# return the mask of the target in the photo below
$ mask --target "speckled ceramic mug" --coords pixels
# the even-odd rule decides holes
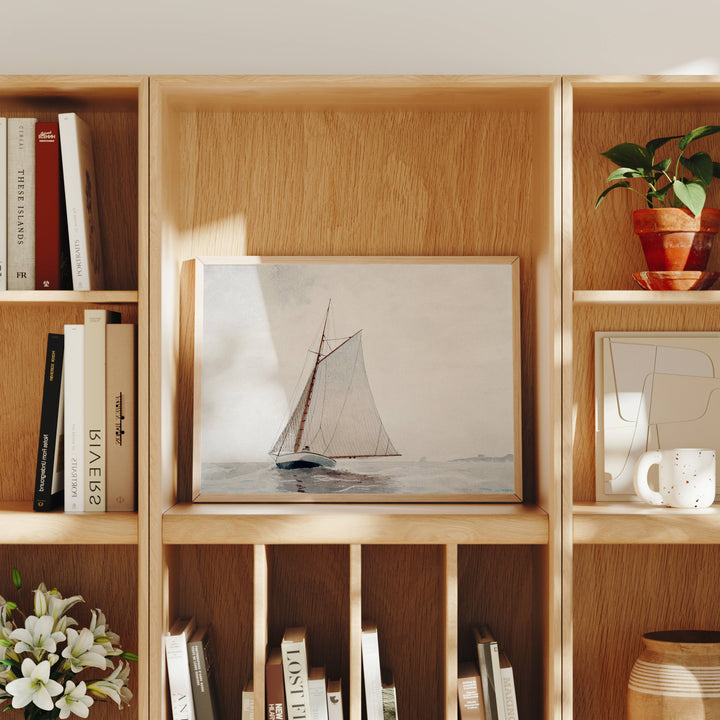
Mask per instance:
[[[697,448],[677,448],[675,449],[649,451],[640,456],[635,466],[634,479],[635,492],[642,500],[653,505],[662,505],[681,508],[702,508],[710,506],[714,502],[716,489],[716,455],[714,450]],[[651,466],[655,464],[659,465],[659,474],[658,491],[652,490],[648,483],[648,472]]]

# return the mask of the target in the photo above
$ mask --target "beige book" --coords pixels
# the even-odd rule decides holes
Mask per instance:
[[[460,720],[486,720],[482,690],[482,685],[480,675],[476,666],[468,662],[460,663],[458,670],[458,683],[457,687],[459,714]]]
[[[309,693],[309,675],[308,658],[305,627],[286,628],[281,644],[282,660],[285,684],[286,704],[288,720],[308,720],[310,716]]]
[[[171,706],[172,720],[195,720],[188,650],[187,645],[196,628],[196,622],[194,617],[178,618],[173,624],[164,639],[167,672]]]
[[[106,510],[111,511],[133,511],[135,506],[136,452],[136,329],[134,324],[108,324],[106,330],[106,425],[107,429],[106,446]]]
[[[340,679],[329,679],[327,682],[327,694],[328,720],[343,720],[343,710],[342,687]]]
[[[102,512],[106,511],[106,327],[108,323],[119,322],[119,313],[103,309],[89,308],[84,311],[85,326],[84,339],[84,365],[85,369],[84,400],[85,492],[84,505],[85,511]]]

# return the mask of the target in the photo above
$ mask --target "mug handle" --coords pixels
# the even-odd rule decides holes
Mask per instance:
[[[662,495],[658,492],[653,491],[649,486],[647,477],[650,467],[655,464],[659,464],[662,459],[662,451],[655,450],[646,452],[641,455],[636,464],[634,472],[633,481],[635,492],[643,501],[653,505],[664,505]]]

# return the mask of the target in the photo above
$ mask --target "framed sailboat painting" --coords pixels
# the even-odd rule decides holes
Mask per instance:
[[[233,257],[189,260],[190,297],[184,308],[194,338],[191,380],[193,402],[192,497],[197,502],[294,501],[521,501],[519,259],[514,257],[364,257],[360,258]]]

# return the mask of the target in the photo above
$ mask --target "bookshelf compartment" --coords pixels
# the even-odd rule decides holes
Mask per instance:
[[[35,117],[41,121],[57,120],[58,112],[75,112],[87,122],[92,131],[106,290],[138,290],[139,246],[140,222],[139,218],[140,186],[145,186],[145,181],[140,179],[140,150],[146,147],[140,136],[146,122],[140,115],[144,102],[145,78],[118,77],[105,79],[93,78],[32,78],[2,76],[0,80],[0,117]]]
[[[11,304],[2,305],[0,316],[0,336],[14,340],[0,344],[0,364],[5,370],[0,379],[0,392],[8,418],[12,413],[12,420],[5,423],[0,438],[0,453],[5,469],[0,476],[0,502],[32,502],[34,490],[47,340],[48,332],[64,333],[64,324],[83,324],[85,306],[81,304]],[[138,311],[135,304],[111,304],[103,306],[121,313],[122,322],[137,323]]]
[[[377,625],[381,668],[392,673],[396,688],[398,712],[407,717],[422,717],[428,720],[439,720],[445,717],[446,652],[444,627],[446,623],[446,556],[444,547],[424,545],[402,546],[371,545],[362,547],[362,591],[361,612],[363,621],[374,621]]]
[[[473,637],[473,628],[486,623],[512,665],[520,718],[543,718],[544,696],[544,608],[539,599],[543,597],[543,568],[547,561],[547,549],[524,545],[502,546],[484,546],[462,545],[457,548],[458,622],[458,663],[465,661],[478,662],[477,650]]]
[[[575,305],[573,312],[573,373],[575,416],[573,440],[573,503],[594,502],[596,497],[595,484],[595,338],[594,333],[598,331],[637,332],[709,332],[718,330],[717,308],[703,303],[675,306],[670,313],[664,304],[633,306],[630,311],[622,305]]]
[[[237,708],[241,707],[242,686],[253,677],[253,547],[244,545],[184,545],[174,546],[168,552],[168,565],[170,569],[168,628],[177,617],[195,616],[198,626],[211,624],[211,657],[220,712],[223,717],[234,717]]]
[[[79,594],[86,600],[69,610],[69,615],[77,620],[81,627],[88,627],[91,618],[90,611],[99,607],[103,612],[111,630],[119,635],[124,650],[138,653],[139,663],[132,663],[129,686],[133,696],[130,706],[122,711],[123,717],[132,720],[144,717],[143,699],[138,690],[141,676],[147,673],[147,649],[139,645],[138,613],[139,605],[137,546],[127,545],[100,546],[80,545],[57,547],[49,544],[44,546],[10,545],[0,546],[0,594],[7,600],[15,600],[27,615],[33,612],[33,590],[43,581],[48,589],[57,588],[65,598]],[[118,709],[115,703],[96,701],[91,709],[92,717],[107,720],[117,717]],[[12,582],[12,568],[18,568],[22,579],[22,589],[16,592]],[[98,677],[91,669],[84,674],[89,678]]]
[[[596,199],[609,184],[604,181],[617,166],[599,154],[620,142],[634,142],[644,146],[650,139],[685,134],[698,126],[715,124],[720,107],[720,86],[716,83],[638,82],[574,83],[572,91],[572,148],[565,148],[571,157],[573,190],[573,285],[575,290],[635,290],[637,286],[631,273],[647,269],[639,240],[632,229],[632,210],[644,208],[643,200],[632,192],[617,189],[608,195],[598,209],[594,209]],[[704,150],[716,161],[720,156],[720,138],[712,136],[692,142],[685,155]],[[713,182],[705,207],[717,207],[720,202],[720,188]],[[656,158],[660,160],[675,152],[678,141],[671,141],[657,151]],[[716,243],[707,269],[716,271],[720,266],[720,252]],[[642,183],[634,180],[636,189],[642,190]]]
[[[717,603],[718,583],[714,569],[720,559],[720,548],[716,545],[631,545],[584,545],[575,547],[573,583],[574,647],[573,660],[574,718],[596,717],[598,708],[603,708],[603,716],[624,718],[627,686],[630,670],[642,647],[641,635],[646,632],[675,629],[716,629],[720,623],[720,610]]]

